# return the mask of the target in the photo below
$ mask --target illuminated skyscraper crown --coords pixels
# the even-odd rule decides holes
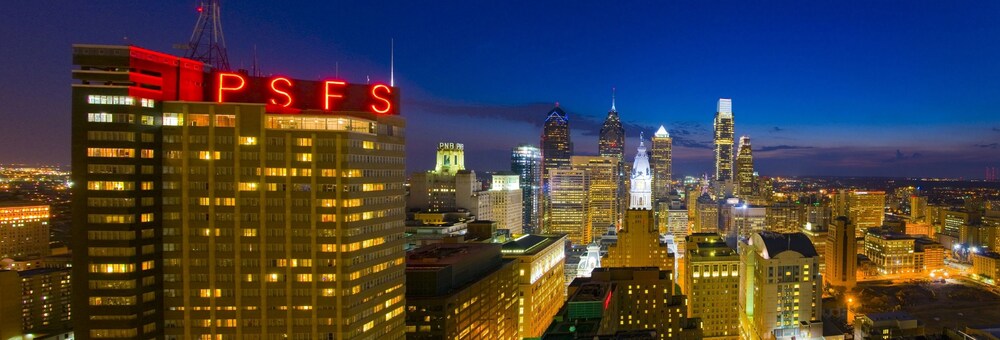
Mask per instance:
[[[651,188],[652,176],[650,170],[648,157],[644,143],[644,138],[642,133],[640,133],[640,144],[637,151],[633,165],[631,175],[630,202],[629,209],[640,209],[651,210]]]

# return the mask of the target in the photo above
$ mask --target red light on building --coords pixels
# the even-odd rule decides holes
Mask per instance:
[[[271,104],[279,105],[283,107],[288,107],[292,104],[293,100],[292,96],[286,91],[291,91],[292,83],[289,79],[282,77],[278,77],[271,80],[270,85],[271,90],[276,94],[280,95],[284,97],[283,103],[279,103],[276,99],[272,98],[270,101]],[[277,83],[281,82],[286,84],[289,89],[285,90],[282,90],[277,87]]]
[[[607,295],[604,300],[604,309],[607,310],[611,301],[612,293],[612,292],[609,288]]]
[[[218,91],[217,102],[221,103],[225,102],[223,94],[225,92],[233,92],[242,90],[246,85],[246,81],[245,77],[239,74],[233,73],[223,72],[219,72],[217,80],[218,80],[217,87]],[[226,79],[234,79],[238,80],[238,85],[227,85]]]
[[[337,91],[333,89],[332,90],[331,85],[333,85],[341,88],[347,84],[342,81],[324,81],[324,109],[328,111],[331,110],[331,103],[330,99],[332,98],[343,99],[343,92],[330,92],[333,91]]]
[[[383,84],[377,84],[371,87],[371,95],[373,99],[384,104],[380,106],[384,108],[379,108],[379,103],[372,104],[370,107],[374,112],[384,114],[389,112],[392,108],[391,102],[388,97],[391,95],[391,89],[387,86]],[[380,96],[378,92],[384,92],[385,97]],[[378,91],[381,89],[383,91]]]

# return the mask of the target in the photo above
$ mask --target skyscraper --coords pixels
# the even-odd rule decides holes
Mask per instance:
[[[715,161],[716,167],[715,180],[721,182],[730,182],[733,178],[733,174],[734,120],[732,108],[732,99],[720,98],[717,104],[717,111],[715,116],[714,125]]]
[[[32,202],[2,202],[0,206],[0,258],[10,258],[18,260],[48,256],[50,252],[49,245],[50,236],[49,231],[49,205]]]
[[[611,107],[600,131],[598,150],[600,156],[613,158],[615,161],[615,182],[620,183],[625,181],[624,162],[625,140],[625,132],[615,105],[615,95],[613,90]],[[620,223],[617,218],[621,211],[625,194],[625,189],[623,185],[618,185],[614,194],[615,209],[619,209],[615,214],[615,225]]]
[[[833,206],[833,216],[846,216],[855,226],[857,238],[863,237],[867,228],[883,226],[885,214],[886,195],[884,191],[841,190],[834,195]]]
[[[185,339],[192,338],[371,338],[401,339],[404,335],[403,305],[404,257],[404,120],[398,116],[398,98],[393,87],[382,84],[362,85],[272,77],[268,78],[208,69],[201,63],[131,46],[74,45],[74,63],[81,67],[73,76],[82,82],[73,86],[73,177],[74,185],[73,304],[75,330],[77,338]]]
[[[672,139],[664,126],[661,125],[652,138],[652,143],[650,153],[650,163],[653,174],[653,178],[652,183],[654,200],[662,200],[667,198],[670,192],[670,185],[672,178]]]
[[[685,260],[684,282],[685,295],[689,297],[688,316],[701,318],[704,339],[739,339],[738,291],[740,258],[735,249],[728,247],[722,235],[711,233],[696,233],[686,237],[687,250]]]
[[[542,335],[566,299],[566,292],[564,270],[566,235],[536,235],[532,234],[522,236],[512,241],[503,244],[501,251],[505,259],[515,259],[514,269],[518,274],[517,282],[518,310],[518,329],[522,338],[536,338]]]
[[[587,172],[588,178],[588,213],[592,230],[592,236],[596,237],[607,231],[609,227],[619,224],[619,213],[620,209],[618,195],[620,184],[618,176],[618,162],[614,157],[598,156],[572,156],[571,161],[573,170],[582,170]]]
[[[644,143],[644,138],[640,132],[640,144],[637,151],[631,171],[630,186],[631,184],[629,198],[630,200],[629,209],[635,209],[652,210],[651,194],[652,178],[648,156]]]
[[[841,216],[836,218],[828,227],[827,238],[825,243],[826,249],[824,253],[825,267],[824,278],[830,285],[845,287],[848,291],[854,287],[856,283],[856,271],[858,254],[855,227],[847,217]]]
[[[736,161],[736,174],[737,196],[744,199],[747,199],[754,195],[755,182],[754,179],[754,167],[750,139],[748,136],[741,136]]]
[[[550,207],[546,212],[548,224],[542,231],[547,234],[566,234],[569,241],[575,245],[585,245],[591,243],[593,236],[593,231],[590,221],[589,177],[587,170],[567,169],[553,169],[550,173],[550,191],[549,195]]]
[[[522,144],[512,149],[511,162],[511,171],[519,175],[520,184],[522,191],[523,217],[522,221],[524,231],[528,233],[537,232],[540,225],[540,203],[542,171],[542,161],[540,149],[530,144]]]
[[[818,271],[819,263],[818,254],[807,236],[801,233],[783,234],[764,231],[753,235],[748,242],[741,241],[738,247],[741,260],[739,275],[741,282],[739,286],[740,333],[746,339],[786,339],[799,335],[799,330],[806,326],[820,323],[822,315],[822,278]]]
[[[547,115],[545,120],[541,137],[542,163],[542,217],[543,230],[548,227],[547,212],[550,203],[549,190],[550,172],[555,169],[568,169],[570,166],[570,158],[573,153],[573,147],[571,139],[568,116],[557,104]]]

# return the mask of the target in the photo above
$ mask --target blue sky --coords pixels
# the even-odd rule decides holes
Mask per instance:
[[[248,67],[252,48],[256,44],[263,71],[310,79],[333,75],[339,64],[340,76],[355,82],[388,79],[390,38],[396,41],[396,82],[402,92],[402,110],[408,121],[408,168],[413,171],[430,168],[437,141],[465,142],[468,166],[480,171],[507,168],[510,148],[519,143],[538,143],[542,119],[556,101],[569,113],[577,153],[596,152],[595,130],[609,110],[611,87],[617,87],[617,106],[626,125],[628,149],[633,152],[640,129],[649,133],[663,123],[677,139],[675,173],[694,175],[711,171],[710,131],[717,98],[733,98],[737,134],[752,136],[759,171],[765,175],[849,175],[981,177],[986,166],[1000,166],[1000,65],[1000,2],[882,1],[803,1],[541,2],[281,2],[223,1],[223,21],[232,65]],[[133,44],[166,52],[189,37],[196,18],[194,1],[166,2],[78,1],[6,1],[0,28],[0,129],[0,162],[69,163],[69,94],[71,43]]]

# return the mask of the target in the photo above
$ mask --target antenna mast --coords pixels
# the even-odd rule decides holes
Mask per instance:
[[[225,41],[221,21],[220,0],[208,0],[206,1],[201,1],[197,9],[199,13],[199,17],[196,23],[187,47],[188,51],[186,57],[190,59],[197,60],[221,70],[231,70],[226,50]]]

